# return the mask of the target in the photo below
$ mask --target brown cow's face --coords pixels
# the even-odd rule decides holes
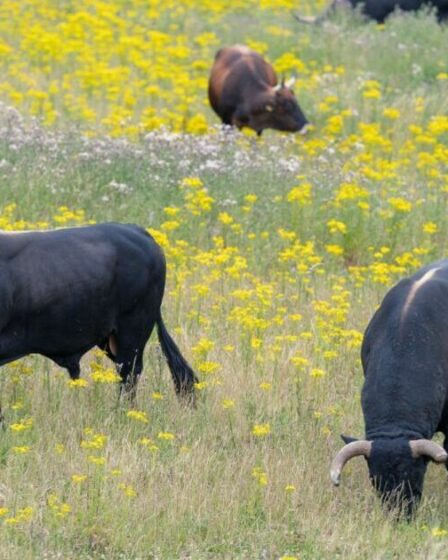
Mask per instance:
[[[268,128],[284,131],[293,132],[306,131],[307,120],[299,106],[293,92],[288,88],[283,86],[268,96],[264,96],[263,102],[251,112],[249,126],[258,132]]]

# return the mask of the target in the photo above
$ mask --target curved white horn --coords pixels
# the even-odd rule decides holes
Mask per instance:
[[[333,0],[324,10],[319,16],[302,16],[293,12],[292,13],[293,17],[298,21],[302,23],[311,24],[318,24],[323,22],[333,10],[341,4],[341,5],[350,3],[346,0]]]
[[[297,79],[296,77],[291,77],[285,82],[284,87],[291,89],[294,85]]]
[[[417,440],[411,440],[409,443],[411,449],[412,457],[417,458],[423,456],[427,456],[431,458],[434,462],[439,463],[445,463],[448,458],[448,454],[443,447],[436,443],[430,440],[426,439],[421,439]]]
[[[310,24],[314,24],[318,23],[322,20],[322,16],[301,16],[300,14],[292,13],[292,14],[295,19],[301,23]]]
[[[362,440],[352,442],[344,446],[337,454],[332,463],[330,473],[331,480],[337,487],[340,483],[340,478],[342,470],[347,462],[354,457],[362,455],[368,458],[370,455],[372,445],[371,441]]]

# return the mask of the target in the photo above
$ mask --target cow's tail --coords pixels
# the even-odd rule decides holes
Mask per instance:
[[[194,384],[199,381],[194,372],[181,353],[179,349],[167,330],[162,319],[161,312],[156,322],[157,326],[158,339],[167,362],[172,376],[176,391],[179,396],[186,397],[194,401]]]

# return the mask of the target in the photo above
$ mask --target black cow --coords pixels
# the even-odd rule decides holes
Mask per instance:
[[[307,130],[308,122],[298,104],[291,87],[294,81],[277,83],[277,78],[273,68],[261,55],[242,45],[237,45],[230,47],[222,48],[217,52],[210,76],[208,92],[210,104],[224,124],[235,126],[239,128],[248,127],[254,130],[261,136],[263,130],[269,128],[284,131],[295,132],[300,131],[303,135]]]
[[[320,16],[314,17],[309,17],[293,14],[299,21],[306,23],[319,23],[325,20],[329,14],[339,7],[359,8],[362,14],[380,23],[384,22],[386,18],[396,10],[407,11],[416,11],[425,6],[434,8],[439,22],[448,18],[448,0],[333,0]]]
[[[448,260],[442,260],[421,269],[413,276],[401,281],[389,291],[367,327],[362,344],[361,355],[365,379],[362,394],[362,406],[365,423],[365,440],[357,441],[350,438],[343,438],[347,444],[337,455],[331,467],[331,479],[338,486],[343,465],[354,456],[363,455],[367,460],[371,482],[386,503],[403,507],[407,515],[411,515],[422,494],[424,477],[429,460],[446,464],[448,447]],[[444,448],[430,440],[438,430],[445,435]]]
[[[196,377],[165,328],[160,309],[164,292],[166,269],[163,251],[145,230],[134,225],[108,223],[83,227],[44,231],[0,233],[0,366],[32,353],[44,355],[68,370],[72,380],[80,376],[79,362],[82,355],[95,346],[102,348],[116,365],[122,380],[122,387],[134,394],[137,381],[143,366],[143,351],[156,323],[160,345],[169,365],[177,393],[181,395],[193,395]]]

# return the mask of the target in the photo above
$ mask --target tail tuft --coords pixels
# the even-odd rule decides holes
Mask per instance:
[[[177,394],[184,397],[194,398],[194,384],[199,380],[185,359],[174,341],[169,334],[163,322],[161,314],[160,313],[157,323],[157,329],[159,342],[171,373]]]

